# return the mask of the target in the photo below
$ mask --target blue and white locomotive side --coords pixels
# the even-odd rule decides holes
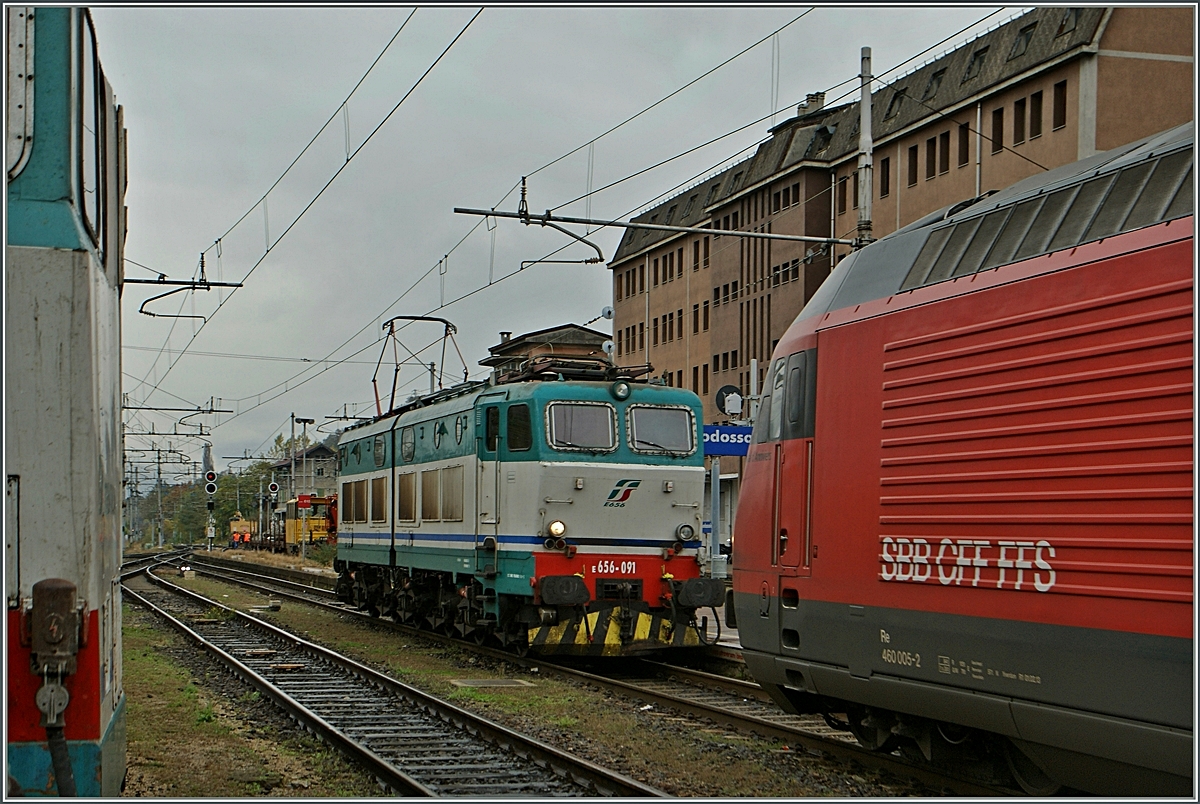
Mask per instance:
[[[506,645],[548,653],[618,655],[702,644],[696,611],[723,603],[723,583],[699,576],[704,554],[700,539],[704,482],[700,400],[688,390],[622,381],[546,381],[465,384],[344,432],[339,443],[341,474],[338,550],[339,590],[345,600],[396,619],[480,640],[494,638]]]
[[[120,305],[125,217],[125,145],[122,115],[100,65],[90,13],[82,8],[7,6],[7,232],[5,274],[5,591],[7,606],[7,795],[118,796],[125,776],[125,701],[122,684],[120,566],[122,546],[122,485]]]

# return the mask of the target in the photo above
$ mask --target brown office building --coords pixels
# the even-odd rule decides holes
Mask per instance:
[[[1016,18],[904,76],[877,84],[872,97],[873,171],[873,235],[876,239],[941,208],[1002,188],[1034,174],[1142,138],[1193,119],[1193,8],[1040,8]],[[670,384],[695,390],[704,401],[706,423],[726,421],[714,406],[715,391],[729,384],[749,393],[751,360],[756,360],[760,383],[775,344],[848,247],[730,236],[730,230],[854,239],[858,220],[859,103],[825,107],[823,94],[814,94],[792,118],[770,129],[771,137],[750,157],[636,217],[633,221],[711,229],[701,234],[628,229],[613,260],[615,357],[620,365],[650,364]]]

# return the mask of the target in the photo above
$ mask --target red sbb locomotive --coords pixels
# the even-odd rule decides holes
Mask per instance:
[[[960,772],[1015,781],[1028,792],[1046,794],[1064,787],[1111,795],[1193,794],[1193,628],[1193,138],[1190,125],[1032,178],[988,198],[923,219],[850,256],[837,267],[780,341],[767,375],[736,517],[733,597],[744,654],[752,674],[791,712],[821,712],[870,748],[903,753]]]

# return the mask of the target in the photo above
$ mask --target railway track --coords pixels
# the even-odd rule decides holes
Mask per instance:
[[[413,634],[521,666],[538,667],[541,674],[552,673],[666,710],[674,710],[746,733],[780,741],[794,750],[881,770],[898,777],[908,778],[942,794],[1000,796],[1021,795],[1017,790],[996,784],[995,780],[974,779],[944,772],[896,753],[884,754],[863,749],[846,730],[833,728],[822,715],[795,716],[784,712],[758,684],[677,666],[643,660],[612,662],[590,668],[549,663],[540,658],[526,657],[402,625],[367,614],[337,601],[332,589],[319,585],[328,580],[316,575],[268,567],[227,566],[235,562],[215,561],[194,554],[187,562],[196,572],[274,597],[282,597],[329,609],[404,634]]]
[[[144,572],[126,579],[126,595],[154,611],[232,671],[283,708],[291,717],[373,773],[383,786],[403,795],[488,797],[611,796],[661,797],[663,792],[519,734],[431,696],[340,655]]]

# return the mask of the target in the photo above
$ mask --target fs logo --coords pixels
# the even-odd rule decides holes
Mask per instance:
[[[625,503],[629,498],[634,490],[640,486],[640,480],[636,479],[622,479],[617,481],[604,504],[604,507],[625,507]]]

